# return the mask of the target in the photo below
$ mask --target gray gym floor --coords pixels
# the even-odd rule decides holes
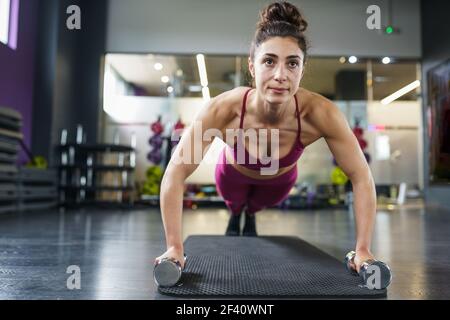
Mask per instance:
[[[163,252],[164,246],[162,222],[158,209],[152,208],[128,211],[84,210],[61,212],[36,212],[0,215],[0,299],[174,299],[158,294],[152,278],[153,259]],[[373,251],[377,258],[387,262],[392,268],[394,277],[386,299],[450,299],[450,212],[442,209],[412,206],[387,211],[379,210],[373,244]],[[298,236],[341,260],[347,251],[354,247],[354,220],[348,212],[342,210],[296,211],[283,211],[271,209],[259,213],[257,217],[258,232],[262,235],[291,235]],[[226,209],[207,209],[184,210],[184,237],[196,234],[223,234],[228,218]],[[72,275],[66,272],[70,265],[79,266],[81,271],[81,290],[67,290],[67,279]]]

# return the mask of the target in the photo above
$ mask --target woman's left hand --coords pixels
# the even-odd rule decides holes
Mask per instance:
[[[353,261],[354,263],[353,262],[352,268],[353,268],[359,273],[360,268],[362,264],[363,263],[368,260],[373,259],[375,260],[374,256],[372,254],[369,250],[358,250],[360,251],[356,251],[356,255]]]

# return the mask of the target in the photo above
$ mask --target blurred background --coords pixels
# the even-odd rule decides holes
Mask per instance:
[[[0,105],[19,112],[20,134],[32,157],[41,156],[49,168],[58,169],[59,205],[79,204],[85,200],[142,201],[158,194],[157,182],[144,185],[155,170],[164,171],[174,145],[169,141],[174,128],[189,125],[206,100],[234,87],[251,85],[248,70],[248,53],[262,1],[231,2],[209,1],[157,1],[133,0],[132,5],[119,0],[75,1],[37,1],[1,0],[1,86]],[[400,185],[405,184],[404,199],[422,199],[430,203],[445,205],[450,178],[447,152],[432,145],[450,144],[443,125],[449,115],[427,89],[430,70],[444,63],[449,54],[444,29],[435,26],[445,2],[387,0],[379,1],[379,29],[369,29],[367,24],[373,12],[366,12],[372,1],[296,1],[310,24],[306,32],[310,44],[310,56],[301,86],[329,98],[342,110],[352,128],[362,128],[361,145],[368,158],[382,202],[388,198],[398,200]],[[342,194],[332,195],[329,187],[336,183],[331,177],[336,163],[323,139],[310,146],[300,161],[296,192],[299,207],[307,195],[333,199],[341,204],[344,200]],[[196,190],[214,186],[213,168],[223,142],[216,139],[207,156],[211,161],[204,161],[188,181]],[[22,146],[15,156],[6,148],[2,158],[3,166],[25,165],[31,159]],[[159,120],[162,127],[157,138],[150,126]],[[130,150],[105,150],[111,144],[131,147]],[[205,66],[206,83],[201,84],[200,63]],[[84,151],[83,144],[95,149]],[[110,190],[95,189],[106,185]]]
[[[38,209],[46,215],[74,209],[75,217],[86,210],[109,209],[142,210],[156,214],[158,241],[164,241],[159,215],[159,189],[161,178],[177,142],[173,137],[191,123],[206,101],[237,86],[250,86],[248,55],[259,12],[269,1],[174,0],[0,0],[0,214],[27,213]],[[340,108],[353,130],[368,161],[376,183],[378,209],[389,214],[404,210],[419,210],[423,215],[429,208],[450,209],[450,50],[448,13],[450,6],[448,1],[393,0],[293,0],[303,13],[309,25],[306,32],[310,47],[306,70],[301,86],[327,97]],[[288,199],[275,209],[300,215],[305,213],[313,217],[352,210],[352,195],[348,180],[336,164],[324,140],[320,139],[308,147],[299,161],[298,180]],[[223,142],[216,139],[202,163],[186,182],[184,205],[188,213],[197,210],[200,216],[191,216],[185,233],[207,231],[204,221],[217,208],[221,209],[222,224],[209,229],[221,234],[227,219],[224,203],[215,190],[214,169]],[[368,28],[377,11],[367,11],[372,4],[379,8],[379,25],[376,29]],[[380,224],[388,229],[391,217]],[[414,231],[426,226],[421,219]]]

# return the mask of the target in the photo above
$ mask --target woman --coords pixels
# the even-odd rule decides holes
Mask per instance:
[[[304,33],[308,25],[296,7],[288,2],[278,2],[269,5],[262,11],[249,57],[249,68],[255,88],[239,87],[224,93],[210,100],[197,116],[196,122],[201,124],[202,133],[215,132],[212,136],[224,139],[227,144],[220,156],[215,173],[217,188],[231,212],[226,235],[239,235],[239,219],[241,212],[245,211],[246,220],[243,235],[256,236],[255,212],[279,203],[287,197],[297,178],[297,161],[307,146],[320,138],[324,138],[339,165],[352,182],[357,230],[355,267],[358,271],[362,262],[373,258],[370,247],[376,209],[376,198],[374,182],[368,165],[356,139],[339,109],[330,101],[318,94],[299,88],[307,56],[307,44]],[[184,266],[181,218],[184,182],[198,166],[191,154],[195,146],[200,148],[203,155],[211,143],[210,139],[198,139],[192,124],[183,135],[170,161],[162,181],[161,190],[161,208],[168,250],[156,259],[169,258],[177,260]],[[250,130],[270,132],[255,139],[242,139],[242,134]],[[261,154],[268,154],[270,162],[259,160]],[[229,133],[238,131],[238,135],[231,138]]]

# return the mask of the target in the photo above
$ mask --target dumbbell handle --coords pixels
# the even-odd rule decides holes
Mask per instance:
[[[376,265],[381,266],[384,270],[380,276],[382,277],[382,283],[380,284],[382,289],[386,288],[391,283],[392,277],[390,269],[388,265],[380,261],[373,259],[369,259],[363,262],[360,266],[359,273],[354,269],[350,266],[350,262],[354,263],[354,259],[356,255],[355,251],[350,251],[345,258],[346,266],[349,272],[354,275],[359,275],[365,282],[368,280],[367,275],[367,271],[370,266]]]
[[[359,273],[355,270],[356,269],[351,268],[350,263],[351,261],[354,265],[355,264],[354,260],[356,256],[356,254],[354,251],[350,251],[346,256],[346,259],[347,267],[349,270],[350,271],[354,271],[351,273],[357,274]],[[359,274],[361,274],[363,270],[366,270],[368,266],[369,266],[375,262],[377,260],[371,259],[369,259],[365,261],[360,265],[360,270]]]
[[[181,268],[181,263],[177,260],[173,258],[167,257],[160,260],[158,260],[155,262],[155,266],[165,261],[170,261],[174,263]],[[186,262],[186,255],[184,255],[184,262]]]
[[[368,267],[376,262],[378,260],[371,259],[364,261],[360,266],[360,274],[363,270],[367,270]]]

